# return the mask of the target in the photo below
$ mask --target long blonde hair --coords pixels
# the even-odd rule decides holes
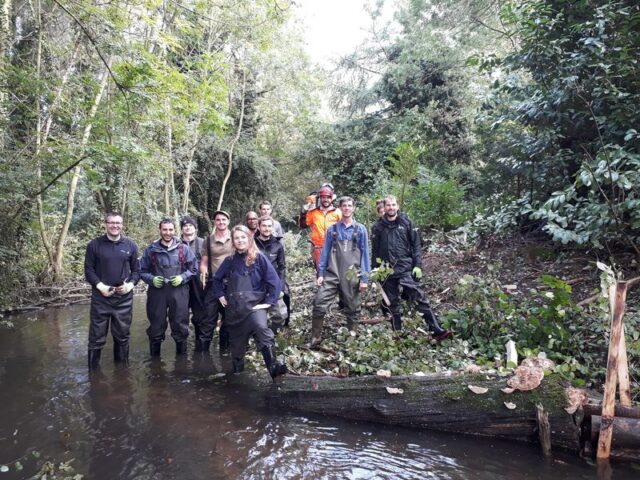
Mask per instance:
[[[234,239],[234,235],[237,230],[247,235],[249,244],[247,249],[245,262],[248,267],[254,264],[258,255],[259,251],[255,243],[254,235],[246,226],[242,225],[237,225],[232,228],[231,232],[231,236],[234,254],[237,252],[235,245]]]

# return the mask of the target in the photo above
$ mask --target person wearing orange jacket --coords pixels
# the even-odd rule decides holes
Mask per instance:
[[[314,266],[317,272],[321,252],[324,245],[326,232],[330,226],[338,222],[341,218],[341,213],[332,203],[335,198],[333,187],[329,184],[323,184],[318,193],[318,202],[316,206],[314,195],[310,195],[307,199],[307,203],[302,207],[299,224],[301,228],[310,227],[310,239],[312,246],[312,255]]]

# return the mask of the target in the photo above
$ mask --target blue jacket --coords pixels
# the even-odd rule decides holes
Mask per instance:
[[[197,266],[195,256],[189,247],[183,243],[178,238],[174,237],[170,246],[166,247],[160,243],[160,239],[155,241],[145,249],[144,253],[140,261],[141,273],[141,277],[147,284],[151,284],[154,276],[159,274],[154,267],[154,265],[161,267],[172,267],[182,265],[181,274],[185,285],[193,276],[197,274]]]
[[[264,254],[259,253],[254,264],[248,268],[245,263],[245,254],[236,253],[233,255],[225,258],[223,262],[215,274],[213,278],[214,298],[218,299],[226,294],[226,287],[224,283],[224,279],[231,275],[241,276],[250,271],[252,286],[254,291],[266,291],[266,296],[265,303],[275,305],[282,288],[280,280],[276,272],[271,263]]]
[[[333,243],[333,233],[335,230],[337,240],[352,240],[354,233],[354,227],[358,229],[356,244],[361,253],[360,264],[361,275],[360,280],[363,283],[367,283],[370,270],[369,252],[368,243],[368,232],[364,226],[354,221],[347,227],[341,219],[339,222],[329,227],[325,236],[325,242],[321,254],[318,267],[318,275],[323,277],[327,268],[330,255]]]

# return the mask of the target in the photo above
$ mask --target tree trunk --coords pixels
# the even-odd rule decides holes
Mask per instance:
[[[7,107],[8,93],[6,90],[5,66],[7,62],[6,58],[11,40],[11,22],[12,0],[0,0],[0,125],[8,125],[9,116]],[[4,150],[5,141],[4,132],[6,132],[6,128],[0,128],[0,151]]]
[[[200,116],[198,116],[193,125],[194,130],[191,145],[189,150],[183,182],[183,196],[182,213],[186,215],[188,212],[190,191],[191,175],[193,160],[195,154],[195,150],[200,140],[199,132],[199,128],[201,120]]]
[[[548,415],[552,447],[578,452],[580,448],[580,431],[572,416],[565,412],[564,388],[555,377],[547,377],[537,389],[527,392],[503,393],[500,389],[507,385],[504,379],[487,380],[484,376],[455,376],[435,375],[423,377],[351,377],[347,378],[302,376],[288,376],[273,384],[266,397],[269,406],[342,417],[349,419],[488,437],[495,437],[538,444],[536,405],[541,404]],[[486,394],[475,394],[468,388],[469,384],[490,389]],[[387,387],[403,389],[403,394],[393,394],[388,392]],[[517,405],[512,411],[504,405],[506,401]]]
[[[55,282],[59,280],[63,270],[64,245],[74,211],[75,201],[75,196],[81,171],[81,166],[79,165],[74,168],[67,192],[67,207],[63,224],[56,244],[54,265],[53,266],[54,278]],[[96,114],[109,78],[108,71],[111,62],[109,61],[107,66],[101,76],[99,87],[90,110],[86,118],[86,122],[81,140],[79,156],[83,154],[89,140],[94,118]]]
[[[228,149],[228,161],[227,170],[222,185],[218,203],[216,210],[221,210],[222,208],[227,182],[232,172],[233,164],[233,153],[236,145],[239,140],[242,129],[244,116],[245,104],[246,80],[246,70],[243,70],[243,79],[241,89],[241,103],[240,114],[236,134],[229,144]]]

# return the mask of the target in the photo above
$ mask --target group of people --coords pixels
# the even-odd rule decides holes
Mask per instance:
[[[286,366],[278,361],[275,349],[275,337],[279,330],[287,326],[290,314],[290,292],[286,280],[286,266],[282,227],[272,216],[271,202],[263,201],[258,208],[259,213],[248,211],[244,224],[229,228],[231,218],[228,212],[219,209],[213,215],[213,232],[205,239],[197,237],[197,223],[188,215],[180,220],[180,236],[176,235],[173,219],[162,219],[159,224],[159,238],[147,247],[140,258],[135,242],[123,235],[123,217],[114,211],[105,215],[105,234],[91,241],[87,247],[85,259],[85,277],[92,286],[88,351],[89,369],[98,368],[110,325],[114,344],[114,362],[128,365],[134,287],[141,279],[148,285],[146,311],[149,324],[147,331],[150,355],[159,358],[168,325],[175,343],[176,355],[186,354],[190,317],[193,324],[196,352],[208,352],[219,323],[219,348],[221,353],[230,353],[234,372],[242,372],[249,339],[253,338],[272,379],[287,372]],[[390,267],[393,273],[381,283],[389,304],[383,304],[383,310],[391,316],[391,324],[396,331],[402,328],[401,299],[414,302],[437,341],[450,337],[450,332],[441,328],[418,281],[421,276],[420,238],[411,220],[398,209],[397,199],[390,194],[382,200],[380,218],[372,228],[370,256],[368,230],[354,219],[355,203],[352,197],[341,197],[336,208],[333,187],[325,183],[317,193],[307,198],[299,219],[300,228],[309,227],[318,289],[313,302],[311,348],[321,344],[324,316],[337,295],[349,329],[357,328],[360,314],[360,293],[367,288],[371,267],[371,258]]]

